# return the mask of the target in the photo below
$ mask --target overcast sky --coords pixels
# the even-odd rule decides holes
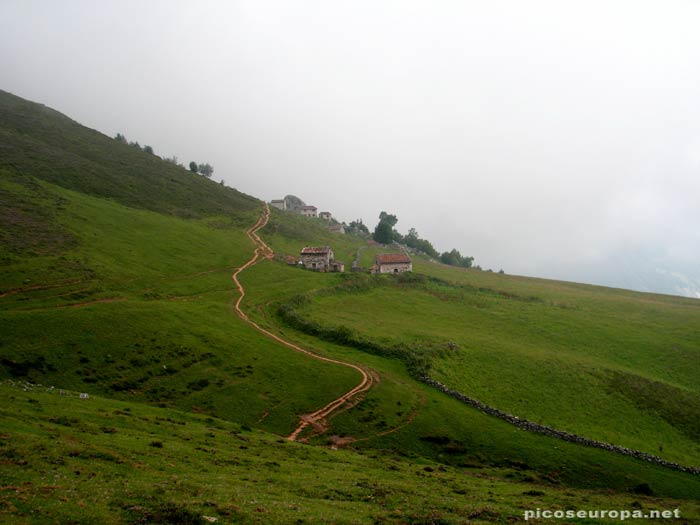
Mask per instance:
[[[95,129],[153,146],[157,154],[213,164],[215,179],[267,200],[292,193],[345,221],[361,218],[372,228],[381,209],[398,215],[400,232],[414,227],[441,251],[455,247],[486,268],[522,274],[700,296],[700,2],[688,1],[366,1],[71,1],[0,0],[0,88],[50,106]]]

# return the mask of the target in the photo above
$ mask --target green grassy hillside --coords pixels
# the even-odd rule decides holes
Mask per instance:
[[[411,366],[431,364],[431,374],[454,388],[520,415],[662,455],[679,462],[697,464],[698,309],[693,301],[447,268],[417,259],[415,272],[442,278],[438,281],[313,273],[275,261],[264,261],[240,274],[247,293],[242,307],[260,325],[319,354],[370,367],[377,377],[373,390],[331,419],[328,433],[305,432],[308,442],[326,447],[342,438],[349,450],[332,451],[279,441],[296,427],[300,415],[315,411],[359,383],[359,372],[299,354],[258,333],[234,314],[233,271],[251,258],[254,246],[244,232],[262,213],[262,203],[88,129],[47,108],[0,92],[0,363],[3,472],[0,512],[17,522],[185,522],[216,514],[222,522],[436,523],[505,522],[532,506],[575,507],[681,506],[686,517],[698,515],[699,477],[522,431],[461,404],[411,377]],[[296,255],[304,245],[329,245],[348,268],[359,250],[363,267],[382,249],[350,235],[330,234],[326,223],[274,210],[269,224],[259,233],[278,254]],[[318,329],[315,334],[278,316],[284,304]],[[91,394],[87,403],[56,395],[60,389]],[[574,389],[597,405],[587,413]],[[45,385],[41,388],[17,389],[18,382]],[[643,498],[634,492],[651,490],[659,499]],[[366,346],[345,344],[350,336],[366,342]],[[445,351],[448,340],[458,344],[455,352]]]
[[[470,282],[427,280],[371,279],[364,288],[342,286],[336,294],[319,294],[296,309],[298,313],[319,326],[352,331],[358,338],[388,348],[400,346],[431,356],[431,376],[460,391],[513,414],[585,436],[646,451],[685,464],[700,465],[700,390],[696,379],[700,376],[700,303],[688,299],[656,296],[559,283],[539,283],[539,288],[522,279],[469,271]]]
[[[700,506],[695,502],[660,499],[637,494],[614,495],[606,491],[575,490],[531,481],[504,481],[488,469],[453,468],[429,461],[388,454],[365,454],[300,445],[220,419],[93,396],[84,401],[74,392],[6,383],[0,384],[0,416],[3,422],[0,445],[3,468],[0,492],[0,521],[22,524],[43,523],[117,523],[205,524],[205,517],[216,518],[219,523],[328,523],[339,524],[374,523],[505,523],[522,516],[522,510],[546,505],[552,509],[611,508],[650,510],[680,508],[685,519],[700,519]],[[513,476],[521,475],[517,468],[511,468]],[[615,521],[598,520],[594,523],[611,523]]]
[[[249,329],[231,311],[233,269],[247,259],[252,248],[241,230],[216,229],[200,223],[129,208],[117,204],[53,187],[52,191],[64,198],[63,224],[75,239],[78,246],[60,256],[40,258],[8,265],[3,273],[3,289],[12,291],[18,283],[28,288],[1,298],[2,374],[7,378],[22,378],[103,395],[198,410],[250,424],[264,418],[260,425],[284,433],[296,420],[296,414],[313,409],[319,397],[349,389],[356,377],[343,369],[308,360],[285,351]]]
[[[48,109],[1,93],[2,131],[10,137],[1,147],[15,152],[1,159],[6,167],[0,170],[2,269],[0,284],[0,377],[31,380],[93,393],[206,413],[284,433],[294,426],[299,414],[317,409],[317,400],[342,393],[355,383],[357,373],[292,354],[246,327],[231,311],[233,270],[249,258],[253,248],[243,229],[253,223],[262,209],[262,204],[233,190],[177,168],[157,158],[91,131]],[[102,166],[104,173],[84,171],[74,152],[90,157],[91,166]],[[43,147],[22,149],[24,140],[42,140]],[[47,173],[55,161],[60,166],[72,166],[54,176]],[[181,181],[182,195],[168,186],[174,180]],[[136,184],[129,178],[132,171],[141,177]]]
[[[96,196],[112,199],[125,205],[188,218],[236,214],[259,207],[257,200],[230,188],[222,188],[215,182],[196,176],[183,169],[133,147],[119,142],[77,123],[64,115],[42,105],[27,101],[0,90],[0,166],[23,181],[27,175],[70,189]]]
[[[319,290],[315,274],[273,262],[266,262],[253,268],[244,278],[247,289],[256,291],[246,301],[249,311],[257,313],[256,320],[272,330],[277,329],[287,337],[317,351],[369,366],[380,373],[381,381],[355,409],[344,412],[332,420],[333,432],[356,440],[351,445],[358,448],[385,449],[439,459],[450,464],[503,466],[515,464],[524,466],[530,476],[580,487],[606,487],[624,491],[641,483],[649,483],[664,493],[695,497],[700,489],[700,479],[599,450],[576,446],[539,435],[529,434],[462,404],[411,378],[401,352],[403,348],[398,340],[385,339],[391,346],[371,346],[372,340],[366,337],[363,344],[348,346],[334,342],[347,334],[344,330],[324,332],[324,328],[345,315],[356,295],[366,300],[355,315],[366,319],[373,315],[379,324],[384,317],[378,313],[384,309],[390,294],[368,298],[366,288],[374,291],[374,280],[392,282],[392,277],[326,275],[329,285]],[[277,309],[299,294],[305,294],[311,289],[311,300],[297,309],[315,320],[319,332],[311,335],[290,325],[276,315]],[[441,354],[442,343],[422,346],[425,350]],[[320,444],[328,443],[328,435],[322,435],[314,441]],[[408,324],[400,328],[397,337],[410,330]],[[405,304],[411,309],[411,298],[407,294]]]

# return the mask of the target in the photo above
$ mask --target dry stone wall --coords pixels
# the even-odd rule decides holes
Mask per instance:
[[[422,376],[421,380],[425,383],[436,388],[446,394],[489,415],[494,416],[527,431],[534,432],[578,444],[602,449],[628,456],[676,470],[700,476],[700,468],[685,466],[666,460],[648,453],[591,439],[571,433],[555,429],[551,427],[535,423],[504,412],[454,390],[427,376]]]

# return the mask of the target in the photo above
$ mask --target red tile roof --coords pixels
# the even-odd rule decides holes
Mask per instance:
[[[390,254],[381,254],[376,256],[376,262],[378,265],[387,264],[411,263],[411,259],[406,255],[402,253],[394,253]]]
[[[330,252],[330,247],[326,246],[324,247],[305,247],[301,250],[301,254],[303,255],[322,254],[326,254]]]

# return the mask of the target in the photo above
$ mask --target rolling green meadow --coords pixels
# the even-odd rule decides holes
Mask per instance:
[[[399,284],[384,278],[366,291],[320,295],[299,311],[312,322],[347,328],[366,340],[374,340],[383,347],[402,345],[426,352],[439,349],[431,363],[430,375],[443,383],[494,406],[528,419],[601,440],[647,451],[684,464],[697,465],[700,460],[700,392],[698,388],[700,344],[699,306],[696,301],[679,298],[658,298],[608,291],[575,293],[575,287],[553,295],[520,295],[506,277],[497,276],[492,289],[437,280]],[[450,342],[457,346],[453,351],[447,347]]]
[[[259,326],[320,355],[371,369],[375,386],[330,418],[326,432],[308,428],[301,443],[287,440],[302,415],[316,411],[360,382],[359,372],[298,353],[255,331],[232,308],[238,297],[231,274],[252,257],[255,246],[245,233],[263,212],[263,202],[95,132],[46,107],[0,91],[0,522],[15,523],[319,523],[451,524],[520,522],[527,509],[681,509],[684,524],[700,520],[700,477],[634,459],[524,431],[463,404],[416,379],[418,371],[503,411],[584,436],[644,451],[684,465],[700,467],[700,301],[452,268],[415,256],[413,276],[314,273],[286,264],[282,257],[257,263],[239,275],[247,293],[241,307]],[[348,270],[359,249],[361,267],[370,267],[376,254],[397,249],[370,244],[362,237],[329,233],[326,222],[273,210],[268,225],[258,233],[277,255],[296,255],[305,245],[329,245]]]

